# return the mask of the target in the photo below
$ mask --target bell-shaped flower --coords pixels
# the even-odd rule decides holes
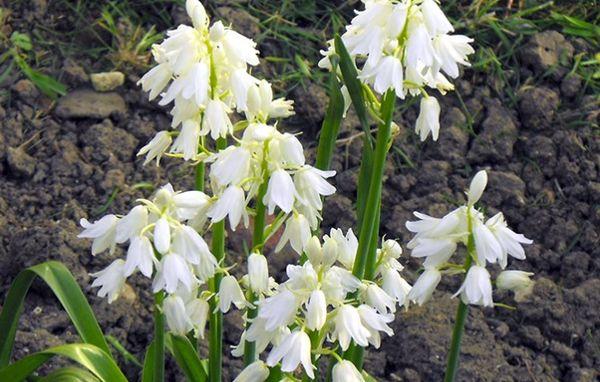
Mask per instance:
[[[492,297],[492,286],[489,272],[483,266],[474,265],[469,269],[462,285],[454,296],[461,295],[461,300],[466,304],[480,305],[486,307],[493,307],[494,305]]]
[[[425,269],[425,270],[416,281],[408,295],[408,298],[413,301],[419,305],[422,305],[430,299],[434,291],[441,280],[441,275],[440,271],[434,268]]]
[[[472,206],[479,201],[487,185],[487,174],[485,170],[480,170],[482,171],[477,172],[471,181],[469,189],[467,193],[468,201],[468,205]]]
[[[293,322],[300,304],[296,296],[291,291],[286,288],[284,288],[276,294],[261,301],[258,316],[259,317],[265,320],[265,330],[272,331],[279,327],[286,326]]]
[[[249,176],[251,160],[251,152],[247,150],[244,146],[230,146],[216,154],[215,161],[211,166],[211,179],[218,184],[222,186],[226,186],[232,184],[240,184],[245,178]]]
[[[268,266],[266,257],[258,253],[252,253],[248,258],[248,277],[250,289],[254,292],[260,294],[266,294],[269,290],[269,279]]]
[[[166,217],[160,217],[155,223],[153,234],[153,238],[154,244],[156,249],[159,253],[164,254],[168,252],[171,246],[171,229],[168,221]]]
[[[276,206],[278,206],[284,213],[290,213],[292,209],[296,193],[292,179],[288,172],[282,169],[277,169],[271,173],[268,184],[267,190],[265,195],[263,198],[263,203],[267,206],[269,214],[273,214]]]
[[[303,330],[295,330],[295,331],[287,335],[281,343],[273,348],[267,358],[267,365],[273,368],[281,359],[281,370],[284,372],[293,372],[301,363],[307,375],[312,379],[314,379],[314,373],[311,358],[311,342],[309,337]]]
[[[218,294],[219,298],[219,308],[223,313],[227,313],[230,309],[232,302],[239,310],[249,305],[248,304],[240,287],[237,280],[234,276],[229,275],[224,277],[221,281]]]
[[[148,92],[149,90],[149,100],[151,101],[155,99],[165,88],[168,84],[171,79],[172,79],[173,73],[167,63],[163,63],[156,66],[147,72],[136,84],[142,86],[143,91]]]
[[[277,134],[269,143],[269,158],[273,161],[277,162],[280,166],[289,167],[297,167],[305,165],[305,159],[303,147],[299,140],[294,135],[287,133],[282,134]]]
[[[502,254],[499,258],[499,263],[502,268],[505,268],[507,264],[507,259],[508,255],[520,260],[525,260],[525,253],[522,244],[531,244],[534,242],[521,234],[517,234],[508,227],[502,213],[500,212],[488,220],[485,224],[496,238],[502,250]]]
[[[473,219],[473,233],[478,264],[485,265],[485,260],[492,264],[502,260],[503,256],[503,249],[496,237],[491,231],[488,226],[484,224],[478,219]]]
[[[191,19],[195,28],[199,30],[203,30],[207,28],[209,21],[205,8],[199,0],[186,0],[185,6],[187,14]]]
[[[91,286],[94,287],[101,287],[98,291],[98,296],[102,298],[108,297],[108,302],[109,304],[116,300],[123,289],[126,277],[124,271],[125,262],[121,259],[116,259],[107,267],[103,270],[90,275],[95,278]]]
[[[443,12],[437,4],[435,0],[423,0],[420,7],[423,18],[428,31],[431,35],[444,34],[454,31],[453,27],[446,17]]]
[[[202,127],[199,134],[203,136],[210,133],[211,137],[215,140],[220,137],[224,138],[233,133],[233,126],[228,115],[231,111],[224,102],[218,99],[210,99],[206,106],[202,123]]]
[[[308,220],[301,214],[294,213],[286,222],[285,229],[275,249],[277,253],[289,242],[294,251],[300,255],[303,253],[304,248],[308,242],[311,236],[311,229]]]
[[[326,321],[327,311],[327,306],[326,297],[322,290],[314,290],[311,294],[307,304],[306,317],[306,324],[308,329],[313,330],[320,330],[324,325]]]
[[[371,283],[366,286],[362,292],[362,297],[364,302],[373,308],[378,312],[382,314],[395,313],[396,309],[396,303],[395,299],[386,293],[387,292],[375,284]]]
[[[221,221],[227,216],[229,217],[229,225],[234,232],[243,216],[244,220],[244,225],[247,226],[248,218],[246,210],[246,204],[244,191],[241,187],[234,185],[230,185],[223,193],[207,212],[207,216],[210,217],[213,223]]]
[[[346,235],[344,235],[341,229],[336,229],[332,228],[330,231],[329,237],[334,240],[337,244],[337,255],[334,261],[337,260],[348,269],[352,269],[354,264],[357,248],[358,250],[358,240],[351,228],[347,231]]]
[[[441,109],[436,98],[431,96],[426,96],[421,99],[420,106],[420,112],[416,121],[415,130],[420,136],[421,141],[425,141],[430,132],[433,140],[437,141],[439,134],[440,125],[439,118]]]
[[[154,255],[154,250],[150,241],[146,236],[137,236],[132,238],[127,252],[127,256],[123,271],[126,278],[129,276],[138,268],[142,274],[147,277],[151,277],[153,269],[153,264],[157,261]]]
[[[369,306],[362,304],[357,308],[362,324],[367,330],[369,334],[368,338],[368,342],[376,348],[379,348],[381,343],[381,336],[380,332],[383,332],[390,336],[394,335],[393,329],[386,325],[394,320],[393,315],[383,314],[377,312],[376,310]]]
[[[387,269],[382,270],[382,283],[381,287],[387,294],[395,299],[399,306],[408,306],[409,299],[407,298],[412,288],[410,284],[403,278],[397,270],[389,268],[385,268]]]
[[[515,300],[520,301],[532,291],[534,283],[535,282],[529,278],[535,273],[513,270],[508,270],[500,273],[496,279],[496,285],[498,289],[511,290],[515,293]]]
[[[404,99],[405,95],[403,82],[404,78],[403,72],[404,70],[402,63],[399,58],[392,56],[386,56],[380,60],[374,67],[365,66],[365,67],[359,76],[359,78],[367,83],[372,85],[375,91],[380,94],[384,94],[389,89],[393,89],[395,92],[397,97]]]
[[[335,171],[323,171],[308,165],[305,165],[295,173],[294,178],[295,187],[300,200],[303,204],[307,204],[319,210],[322,210],[322,203],[321,196],[327,196],[331,195],[337,191],[335,187],[328,183],[325,179],[329,178],[335,175]]]
[[[119,220],[117,224],[115,240],[118,243],[123,243],[139,235],[143,228],[148,225],[148,211],[146,207],[141,205],[138,205],[132,209],[129,213]]]
[[[114,215],[107,215],[91,224],[87,219],[83,218],[80,221],[80,225],[85,229],[76,237],[81,238],[88,238],[93,239],[92,248],[92,255],[95,255],[109,249],[110,254],[114,253],[116,245],[116,233],[118,218]]]
[[[247,101],[248,97],[249,89],[256,84],[258,80],[243,69],[238,69],[233,71],[230,78],[230,86],[233,92],[236,102],[237,112],[247,111]]]
[[[176,295],[169,295],[163,300],[162,310],[165,316],[169,331],[182,336],[186,335],[193,329],[193,325],[186,310],[184,302],[182,298]]]
[[[173,143],[171,150],[172,153],[183,153],[183,160],[190,160],[196,157],[198,153],[200,130],[200,126],[198,122],[189,118],[188,120],[183,121],[181,131]]]
[[[153,283],[153,292],[156,293],[161,290],[164,290],[168,293],[174,293],[181,284],[186,290],[191,291],[195,278],[189,265],[182,256],[175,253],[169,253],[163,256],[158,267],[158,271]]]
[[[351,305],[343,304],[335,310],[334,323],[334,329],[332,335],[332,339],[338,341],[342,350],[347,350],[352,339],[357,345],[364,347],[368,346],[368,339],[371,335],[370,331],[363,326],[358,309]]]
[[[171,136],[168,131],[159,131],[151,141],[139,150],[136,156],[141,156],[146,154],[146,158],[143,165],[147,164],[156,158],[157,164],[158,165],[162,156],[171,144],[172,140]]]
[[[365,380],[361,373],[357,369],[353,363],[347,360],[342,360],[334,365],[332,372],[332,382],[364,382]]]
[[[242,371],[232,382],[262,382],[266,381],[269,376],[270,372],[269,368],[262,360],[257,360],[245,367]]]
[[[472,39],[462,35],[450,35],[440,34],[434,38],[433,45],[437,56],[440,62],[441,68],[446,74],[452,78],[457,78],[459,75],[459,70],[458,63],[467,67],[471,65],[467,60],[467,56],[474,53],[474,49],[468,44],[474,41]]]

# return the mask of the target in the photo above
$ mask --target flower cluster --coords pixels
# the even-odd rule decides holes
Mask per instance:
[[[400,245],[392,240],[386,240],[377,252],[377,267],[374,281],[360,280],[351,273],[358,244],[357,239],[351,229],[344,235],[340,229],[333,229],[321,240],[315,236],[310,237],[304,248],[307,259],[302,265],[287,265],[287,281],[279,285],[258,303],[258,313],[242,336],[241,342],[233,351],[233,355],[240,356],[243,352],[245,341],[254,341],[258,352],[263,352],[270,343],[272,347],[266,361],[266,365],[273,366],[281,362],[283,372],[292,372],[301,364],[308,376],[313,378],[314,373],[311,358],[311,349],[317,349],[318,354],[328,354],[332,351],[324,346],[325,339],[332,343],[338,342],[342,350],[347,350],[351,341],[362,347],[370,345],[379,348],[382,334],[392,335],[393,331],[388,325],[392,320],[397,307],[408,305],[407,296],[412,287],[399,275],[403,268],[398,259],[402,252]],[[348,365],[341,363],[336,374],[340,374]],[[311,341],[310,333],[317,334]]]
[[[420,105],[421,111],[416,123],[416,131],[424,141],[430,133],[435,141],[438,137],[440,107],[436,98],[426,94],[425,87],[436,89],[443,93],[454,88],[445,75],[455,79],[459,74],[459,65],[468,66],[467,56],[475,51],[469,44],[473,40],[465,36],[449,34],[455,30],[434,0],[363,0],[366,9],[357,12],[341,38],[353,60],[361,59],[362,65],[359,69],[359,78],[381,95],[391,88],[399,98],[404,99],[407,94],[414,96],[424,94]],[[322,52],[325,56],[319,63],[320,67],[331,68],[330,56],[336,53],[333,41],[329,41],[329,50]]]
[[[466,269],[467,273],[464,282],[454,296],[460,295],[463,303],[490,307],[494,305],[492,294],[492,284],[490,275],[486,268],[487,263],[497,263],[502,269],[506,268],[509,255],[520,260],[526,259],[522,244],[532,244],[531,240],[520,234],[513,232],[507,225],[502,212],[486,220],[481,212],[475,209],[474,205],[480,198],[487,184],[487,175],[485,171],[480,171],[474,177],[467,192],[468,204],[452,211],[442,218],[435,218],[418,212],[414,213],[420,220],[406,223],[407,230],[415,233],[415,237],[408,244],[413,257],[424,258],[424,271],[414,285],[409,295],[410,299],[421,305],[428,300],[440,281],[443,273],[452,274],[459,273]],[[502,271],[496,279],[496,287],[500,289],[509,289],[517,292],[517,297],[528,291],[533,286],[529,277],[534,274],[521,271]],[[449,263],[450,258],[455,254],[459,243],[465,244],[468,252],[466,266]]]
[[[139,151],[138,155],[146,155],[146,163],[156,158],[158,162],[170,146],[170,154],[180,156],[186,160],[198,158],[201,138],[210,134],[213,139],[226,137],[234,132],[234,126],[229,115],[234,110],[245,112],[249,120],[285,117],[292,114],[291,102],[283,99],[274,100],[270,85],[265,81],[260,81],[248,72],[248,67],[257,65],[259,61],[255,42],[217,21],[211,25],[203,5],[197,0],[186,0],[186,10],[194,26],[180,25],[177,29],[167,32],[167,38],[160,44],[153,46],[152,52],[157,65],[144,75],[139,82],[152,100],[160,95],[159,105],[167,105],[173,102],[171,128],[181,127],[179,131],[161,131],[145,146]],[[173,143],[172,136],[178,136]]]

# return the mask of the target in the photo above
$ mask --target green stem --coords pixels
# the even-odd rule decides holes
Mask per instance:
[[[221,382],[222,357],[222,349],[223,319],[222,314],[218,307],[218,296],[210,300],[211,311],[209,320],[210,324],[209,345],[209,382]],[[212,252],[218,262],[222,264],[225,254],[225,218],[221,221],[213,224]],[[222,273],[217,273],[209,282],[210,291],[214,293],[218,293],[222,277]],[[217,139],[217,149],[224,149],[228,142],[223,138]]]
[[[158,382],[164,381],[165,365],[165,319],[161,309],[164,298],[164,292],[155,293],[154,322],[154,339],[155,363],[153,381]]]
[[[459,365],[461,342],[464,331],[464,327],[467,315],[468,315],[468,305],[464,303],[460,300],[457,310],[454,327],[453,329],[450,349],[447,361],[447,366],[444,381],[447,382],[453,382],[455,379]],[[476,256],[474,238],[472,231],[472,223],[470,213],[471,206],[468,207],[467,218],[469,236],[467,244],[467,255],[464,264],[464,269],[466,273],[471,266],[474,258]]]
[[[266,160],[268,147],[268,142],[265,142],[263,151],[265,160],[264,158],[262,165],[263,181],[260,185],[256,201],[256,213],[254,223],[252,245],[253,251],[257,250],[263,246],[264,242],[264,234],[266,218],[266,207],[263,202],[263,198],[267,191],[268,186],[268,182],[266,178],[268,163]],[[253,341],[246,341],[244,345],[244,365],[246,366],[252,363],[256,360],[256,343]],[[256,317],[257,313],[257,308],[252,309],[250,308],[246,311],[247,317],[246,330],[250,327],[252,319]],[[256,300],[256,295],[250,290],[249,302],[253,304]]]
[[[325,118],[322,124],[317,151],[315,167],[322,170],[328,170],[330,166],[331,161],[335,148],[335,144],[343,116],[344,108],[344,100],[340,88],[340,84],[337,77],[337,63],[333,63],[329,81],[329,102]]]

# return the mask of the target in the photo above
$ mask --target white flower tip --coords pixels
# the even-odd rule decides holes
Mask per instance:
[[[486,187],[487,183],[487,174],[485,170],[481,170],[474,176],[471,182],[469,189],[467,193],[468,199],[468,205],[472,206],[480,199]]]

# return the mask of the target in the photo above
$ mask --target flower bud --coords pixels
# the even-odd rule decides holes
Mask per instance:
[[[347,360],[343,360],[340,362],[336,363],[333,368],[332,375],[332,382],[364,382],[364,379],[353,363]]]
[[[499,274],[496,280],[496,285],[498,289],[512,290],[515,294],[515,300],[520,301],[530,293],[535,282],[529,278],[535,273],[513,270],[504,271]]]
[[[189,332],[191,331],[193,327],[189,317],[186,312],[184,303],[180,296],[170,295],[164,299],[162,308],[170,331],[176,334],[185,336]]]
[[[415,302],[419,305],[421,305],[428,301],[432,295],[435,289],[441,280],[441,275],[440,271],[434,268],[430,268],[425,270],[417,280],[408,295],[409,299]]]
[[[383,243],[383,250],[387,252],[387,256],[397,259],[402,253],[402,249],[400,245],[397,241],[389,239]]]
[[[312,330],[320,330],[326,322],[327,309],[326,299],[325,294],[320,290],[314,290],[311,294],[309,301],[307,305],[307,316],[306,314],[307,322],[307,327]]]
[[[312,236],[306,245],[304,250],[309,260],[313,266],[318,266],[322,262],[323,258],[323,253],[320,241],[317,236]]]
[[[487,183],[487,174],[485,170],[481,170],[474,176],[471,182],[468,193],[467,192],[468,198],[468,205],[471,206],[473,205],[481,198],[482,194],[486,187]]]
[[[247,303],[242,291],[237,281],[234,276],[229,275],[222,278],[218,294],[219,298],[219,306],[220,310],[224,313],[228,312],[230,308],[232,303],[239,309],[240,309],[247,305]]]
[[[248,258],[248,265],[249,285],[251,290],[256,293],[265,293],[268,291],[269,281],[268,266],[266,258],[262,255],[257,253],[252,253]]]
[[[264,382],[268,378],[269,374],[269,369],[265,363],[261,360],[257,360],[249,365],[235,378],[233,382]]]
[[[335,239],[329,238],[324,241],[323,247],[323,258],[322,262],[324,267],[329,267],[334,264],[337,259],[338,253],[338,245]]]

